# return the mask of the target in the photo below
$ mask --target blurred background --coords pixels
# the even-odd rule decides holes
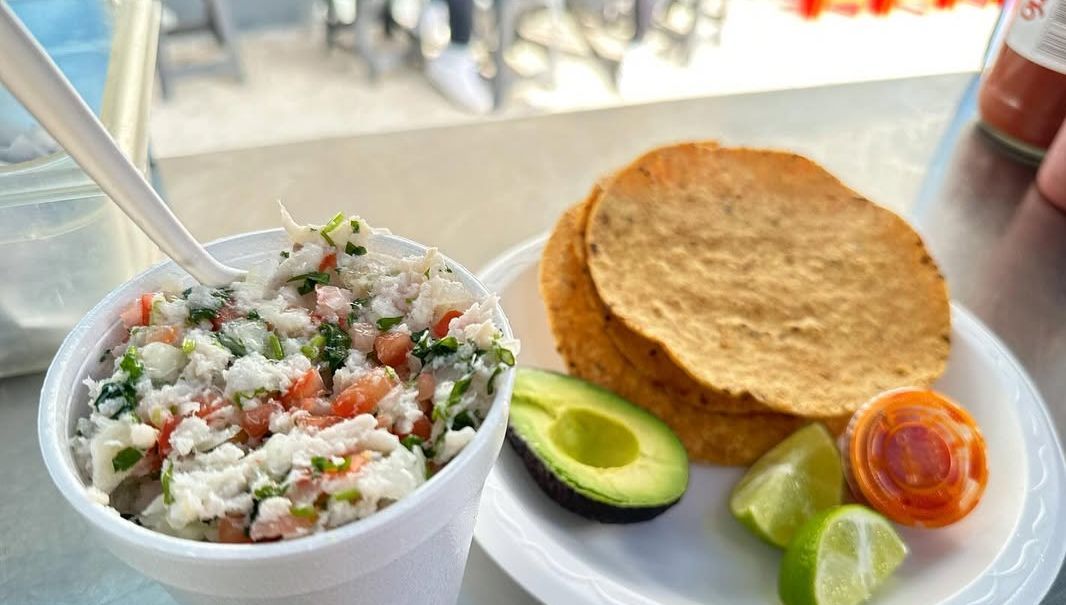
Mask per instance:
[[[391,131],[661,100],[977,70],[1000,9],[999,4],[947,0],[170,0],[164,3],[160,66],[190,74],[172,78],[154,104],[150,122],[154,153],[162,157],[361,133]],[[204,22],[207,15],[213,30],[181,33]]]
[[[165,0],[161,13],[156,77],[137,84],[157,87],[146,119],[155,159],[372,132],[382,132],[690,97],[817,86],[826,84],[973,71],[980,67],[982,55],[1001,8],[998,3],[951,0]],[[48,47],[66,57],[88,98],[99,99],[106,71],[106,54],[93,64],[86,46],[107,38],[105,0],[10,0]],[[0,148],[11,147],[10,117],[4,117]],[[70,33],[74,23],[85,35],[73,40]],[[18,158],[18,151],[8,151],[8,163]]]
[[[427,188],[467,198],[492,171],[519,174],[539,158],[541,169],[566,160],[542,142],[524,152],[512,145],[525,161],[500,162],[496,171],[473,160],[450,167],[431,156],[441,144],[406,146],[402,139],[366,139],[371,135],[518,121],[523,118],[668,101],[978,71],[1003,7],[996,3],[970,0],[163,0],[5,0],[58,64],[123,148],[201,240],[276,224],[271,202],[282,197],[290,204],[353,205],[410,235],[439,241],[443,223],[458,233],[464,215],[476,221],[475,205],[454,204],[440,219],[415,221],[389,211],[396,205],[353,202],[353,191],[413,199],[421,190],[400,191],[396,180],[441,184]],[[65,333],[84,312],[114,286],[161,257],[10,95],[0,88],[0,238],[5,274],[24,286],[0,289],[0,376],[42,369]],[[829,109],[768,96],[774,116],[789,131]],[[568,166],[597,175],[630,151],[605,143],[599,160]],[[683,137],[720,136],[722,127],[685,125]],[[334,149],[317,142],[357,137],[367,149]],[[483,238],[477,261],[515,237]],[[645,147],[652,141],[634,127],[625,146]],[[496,179],[501,191],[528,190],[530,183]],[[585,187],[592,177],[567,178],[564,192]],[[472,136],[477,130],[456,130],[439,141]],[[667,136],[667,125],[644,124],[657,137]],[[543,190],[554,206],[569,198]],[[556,139],[579,135],[561,124]],[[41,272],[41,265],[67,267],[63,273]],[[901,135],[888,128],[878,145]],[[937,106],[953,103],[953,88]],[[873,125],[878,110],[866,110]]]

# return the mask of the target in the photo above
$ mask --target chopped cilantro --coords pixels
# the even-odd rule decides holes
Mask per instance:
[[[279,360],[284,359],[284,351],[280,340],[276,334],[272,332],[270,332],[267,337],[266,357],[270,359]]]
[[[446,405],[450,407],[459,403],[462,397],[468,389],[473,375],[467,374],[455,382],[446,401]]]
[[[284,250],[280,252],[280,256],[283,258],[287,258],[286,259],[290,257],[290,252],[288,251],[284,251]]]
[[[357,323],[359,309],[365,306],[369,301],[369,297],[363,297],[354,300],[350,306],[351,308],[348,314],[348,321],[349,325]]]
[[[419,358],[423,363],[427,363],[433,356],[455,353],[458,349],[459,343],[455,337],[449,336],[435,341],[428,336],[428,331],[424,330],[411,335],[415,344],[411,352],[413,356]]]
[[[252,320],[259,320],[262,318],[261,317],[257,310],[253,309],[246,314],[247,319]]]
[[[247,355],[247,349],[243,342],[239,338],[232,336],[225,332],[221,331],[216,334],[216,338],[221,345],[238,357]]]
[[[359,221],[355,219],[351,219],[350,222],[351,229],[353,233],[359,233],[360,231],[360,225]]]
[[[310,272],[294,276],[286,281],[291,282],[304,282],[296,288],[300,294],[304,295],[312,292],[315,288],[316,284],[330,284],[330,273],[315,271]]]
[[[142,458],[143,454],[140,450],[132,447],[126,447],[117,453],[112,460],[112,464],[114,471],[119,472],[127,470],[133,466]]]
[[[218,309],[204,307],[196,308],[189,309],[189,318],[192,322],[197,323],[204,320],[210,321],[217,317]]]
[[[136,393],[132,385],[128,382],[107,382],[101,386],[100,393],[94,403],[97,408],[104,402],[113,399],[124,399],[124,404],[110,417],[115,418],[125,412],[133,410],[136,406]]]
[[[420,446],[423,444],[424,440],[417,435],[409,434],[401,439],[400,442],[406,449],[411,450],[416,446]]]
[[[378,319],[376,323],[378,328],[381,330],[388,330],[393,327],[399,324],[403,321],[403,316],[398,316],[396,317],[385,317]]]
[[[367,250],[365,247],[356,245],[351,242],[346,242],[345,252],[348,254],[354,256],[361,256],[367,254]]]
[[[144,369],[143,364],[139,358],[138,352],[136,346],[130,345],[127,349],[120,361],[119,368],[126,373],[130,382],[135,382],[143,375]]]
[[[284,484],[280,485],[269,483],[256,489],[253,494],[255,500],[264,500],[271,497],[279,497],[284,496],[288,486]]]
[[[442,354],[451,353],[457,351],[459,345],[457,339],[453,336],[448,336],[441,339],[434,343],[431,348],[431,352],[438,354]]]
[[[477,428],[474,418],[468,411],[465,410],[456,415],[452,422],[452,430],[458,430],[467,427]]]
[[[329,366],[332,371],[336,371],[345,363],[350,351],[351,339],[347,332],[334,323],[324,322],[319,327],[319,335],[323,340],[321,351],[323,359]]]
[[[217,317],[219,309],[229,300],[231,292],[230,288],[219,288],[211,291],[211,296],[218,300],[213,306],[189,308],[189,320],[195,324],[203,320],[213,320]],[[192,289],[190,288],[183,292],[183,296],[187,299]]]

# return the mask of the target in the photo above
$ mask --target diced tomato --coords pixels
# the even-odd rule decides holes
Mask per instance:
[[[461,316],[462,312],[455,310],[449,310],[443,315],[433,327],[433,333],[436,338],[443,338],[448,334],[450,323],[452,320]]]
[[[335,252],[330,252],[324,256],[320,263],[318,267],[318,271],[323,272],[336,267],[337,263],[337,256]]]
[[[242,315],[237,309],[227,302],[221,307],[220,307],[215,316],[211,320],[212,326],[212,330],[216,331],[220,330],[222,325],[227,322],[241,317]]]
[[[322,394],[325,390],[324,382],[319,372],[316,368],[312,368],[299,377],[280,398],[280,402],[285,409],[289,409],[304,399],[317,397]]]
[[[270,400],[251,409],[246,409],[241,411],[241,426],[248,436],[254,439],[258,439],[264,435],[269,431],[270,419],[273,414],[282,411],[282,406],[277,402]]]
[[[304,410],[315,416],[322,416],[329,415],[331,411],[331,405],[329,401],[320,397],[309,397],[301,400],[293,407]]]
[[[244,531],[245,517],[240,517],[226,516],[219,519],[218,528],[219,543],[251,543],[252,539]]]
[[[300,415],[294,417],[294,422],[297,427],[304,428],[311,428],[319,430],[327,428],[345,420],[342,416],[308,416]]]
[[[416,382],[417,388],[417,392],[416,401],[426,401],[432,399],[436,386],[436,382],[434,376],[428,372],[419,375]]]
[[[335,415],[345,417],[353,417],[360,414],[372,412],[377,404],[392,388],[392,383],[383,371],[374,371],[361,377],[337,396],[332,403],[332,411]]]
[[[413,343],[409,334],[402,332],[388,332],[377,337],[374,344],[374,349],[377,357],[380,362],[386,365],[396,368],[406,364],[408,353],[413,349]]]
[[[315,523],[315,518],[297,517],[290,514],[270,520],[257,519],[250,528],[250,537],[252,541],[261,541],[280,538],[291,538],[305,535],[311,531]]]
[[[432,422],[424,415],[422,415],[414,422],[411,430],[409,433],[397,434],[401,439],[409,435],[415,435],[419,437],[424,441],[428,441],[430,439],[432,428]]]
[[[215,393],[209,393],[196,400],[200,403],[200,408],[196,412],[196,416],[202,418],[206,418],[218,411],[231,404]]]
[[[150,322],[151,311],[155,293],[145,293],[140,297],[141,315],[141,325],[148,325]]]
[[[144,293],[120,314],[124,325],[127,329],[136,326],[144,326],[149,324],[152,302],[156,293]]]
[[[157,342],[174,345],[180,340],[181,331],[177,326],[162,325],[160,326],[152,326],[146,330],[145,339],[146,343]]]
[[[160,430],[157,440],[160,455],[164,457],[168,456],[172,448],[170,442],[170,438],[174,430],[185,418],[178,416],[170,416]]]
[[[160,471],[162,468],[163,460],[160,455],[157,447],[152,447],[145,452],[141,459],[137,462],[132,471],[135,476],[139,476]]]

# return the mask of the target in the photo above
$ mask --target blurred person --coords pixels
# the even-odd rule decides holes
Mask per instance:
[[[493,109],[493,97],[490,85],[480,77],[477,63],[469,45],[472,36],[474,15],[474,0],[446,0],[450,33],[450,42],[438,57],[427,62],[425,68],[425,74],[433,85],[446,97],[461,108],[480,114],[486,114]]]

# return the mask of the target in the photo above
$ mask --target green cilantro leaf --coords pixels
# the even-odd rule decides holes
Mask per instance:
[[[112,464],[114,471],[119,472],[127,470],[133,466],[143,457],[143,453],[138,449],[131,447],[127,447],[117,453],[112,460]]]

